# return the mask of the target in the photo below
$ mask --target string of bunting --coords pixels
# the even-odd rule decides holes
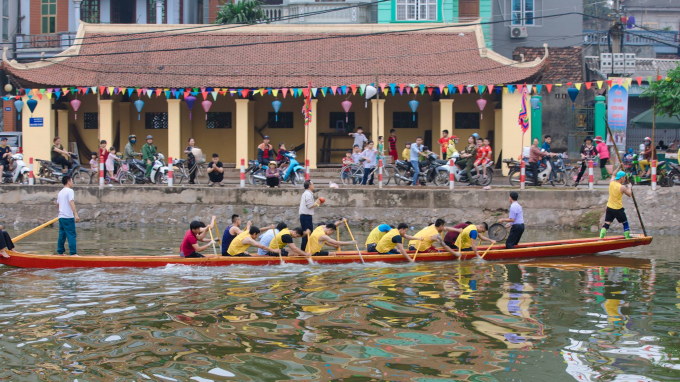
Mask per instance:
[[[190,88],[164,88],[96,86],[86,87],[27,88],[17,90],[17,95],[6,95],[2,99],[9,100],[25,96],[50,99],[54,97],[58,99],[69,94],[85,95],[90,94],[113,95],[125,94],[129,96],[136,94],[138,98],[164,95],[168,99],[174,98],[178,99],[201,94],[204,100],[209,100],[210,95],[216,102],[218,95],[245,98],[258,95],[263,96],[270,94],[277,98],[280,93],[284,99],[289,96],[306,98],[308,87],[260,88],[220,88],[212,87]],[[575,88],[580,91],[582,87],[595,90],[605,87],[611,88],[615,82],[619,85],[631,86],[633,78],[617,78],[604,81],[597,81],[578,83],[573,82],[549,84],[520,84],[482,85],[442,84],[436,85],[430,84],[378,83],[379,89],[384,95],[425,94],[470,94],[475,93],[479,95],[497,93],[512,94],[516,92],[522,93],[525,86],[527,95],[538,95],[545,90],[549,95],[554,87],[562,87]],[[312,97],[357,94],[364,95],[367,84],[345,85],[315,88],[311,88]],[[639,87],[645,79],[650,84],[655,80],[653,76],[634,78]],[[657,76],[655,81],[662,81],[665,77]]]

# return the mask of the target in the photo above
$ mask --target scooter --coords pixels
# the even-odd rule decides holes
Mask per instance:
[[[142,184],[146,182],[145,176],[146,168],[143,161],[138,159],[134,159],[130,160],[128,158],[127,162],[129,170],[135,178],[135,184]]]
[[[420,171],[418,177],[418,183],[424,185],[428,182],[432,183],[436,181],[436,169],[441,166],[442,160],[437,159],[437,154],[430,152],[428,155],[426,160],[419,162]],[[411,185],[413,182],[413,176],[414,170],[409,162],[398,160],[395,164],[397,169],[394,176],[395,181],[399,186],[403,181],[405,185]]]
[[[294,185],[302,184],[305,179],[305,172],[304,168],[296,159],[297,154],[293,151],[287,151],[284,155],[288,158],[289,162],[285,172],[280,173],[280,177],[281,183],[289,181]],[[266,185],[266,180],[265,171],[263,168],[262,170],[253,172],[251,176],[252,184],[257,185]]]
[[[560,183],[564,182],[566,186],[569,182],[562,172],[556,172],[554,166],[554,161],[552,159],[545,161],[545,167],[540,166],[543,163],[539,163],[538,172],[538,185],[533,185],[533,174],[528,165],[525,166],[525,184],[529,186],[540,186],[549,183],[555,187],[555,182]],[[510,170],[508,177],[511,186],[518,186],[520,183],[520,179],[521,171],[520,162],[515,161],[512,158],[502,161],[507,164]],[[563,167],[563,160],[564,156],[562,154],[558,154],[558,160],[560,160]],[[549,180],[552,173],[553,180]]]
[[[16,183],[23,184],[27,183],[28,179],[28,175],[29,169],[23,161],[23,154],[19,153],[13,154],[10,158],[10,162],[13,169],[12,171],[5,169],[2,175],[4,183]]]
[[[83,177],[81,169],[81,165],[78,158],[78,154],[72,152],[71,156],[72,162],[71,168],[64,173],[63,169],[61,165],[45,160],[35,159],[40,163],[40,167],[38,175],[38,179],[42,185],[42,183],[52,183],[52,184],[60,182],[62,177],[66,175],[71,176],[72,180],[74,184],[84,184],[89,183]]]
[[[460,159],[460,154],[456,152],[449,159],[454,159],[454,165],[452,169],[448,162],[444,165],[437,167],[437,173],[435,179],[435,185],[440,186],[447,186],[449,183],[449,171],[452,171],[454,175],[454,181],[464,183],[475,183],[481,186],[487,186],[491,184],[494,172],[493,167],[494,161],[490,161],[483,167],[486,167],[486,179],[482,175],[478,175],[474,166],[470,174],[474,176],[472,180],[468,180],[467,174],[465,171],[465,167],[462,166],[462,162],[459,163]]]
[[[168,179],[169,167],[165,163],[163,154],[159,152],[154,157],[154,161],[151,173],[150,174],[150,179],[151,183],[158,184],[168,184]]]

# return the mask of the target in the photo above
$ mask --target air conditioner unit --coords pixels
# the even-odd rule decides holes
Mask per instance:
[[[510,37],[513,38],[524,38],[528,37],[527,28],[525,27],[511,27],[510,30]]]

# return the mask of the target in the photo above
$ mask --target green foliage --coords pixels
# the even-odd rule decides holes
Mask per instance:
[[[256,0],[243,0],[243,1],[231,3],[227,3],[221,7],[217,13],[216,24],[254,24],[262,21],[266,21],[266,16],[263,10],[262,10],[260,1]]]
[[[675,117],[680,119],[680,65],[667,73],[667,78],[660,81],[653,81],[648,88],[642,93],[642,97],[652,98],[656,100],[656,105],[655,107],[656,115],[661,116]]]

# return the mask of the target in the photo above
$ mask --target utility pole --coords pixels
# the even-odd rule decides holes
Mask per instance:
[[[613,7],[614,5],[614,22],[610,29],[610,35],[612,43],[610,48],[612,49],[611,53],[622,53],[621,50],[623,36],[624,32],[623,28],[625,28],[621,22],[621,0],[614,0]]]

